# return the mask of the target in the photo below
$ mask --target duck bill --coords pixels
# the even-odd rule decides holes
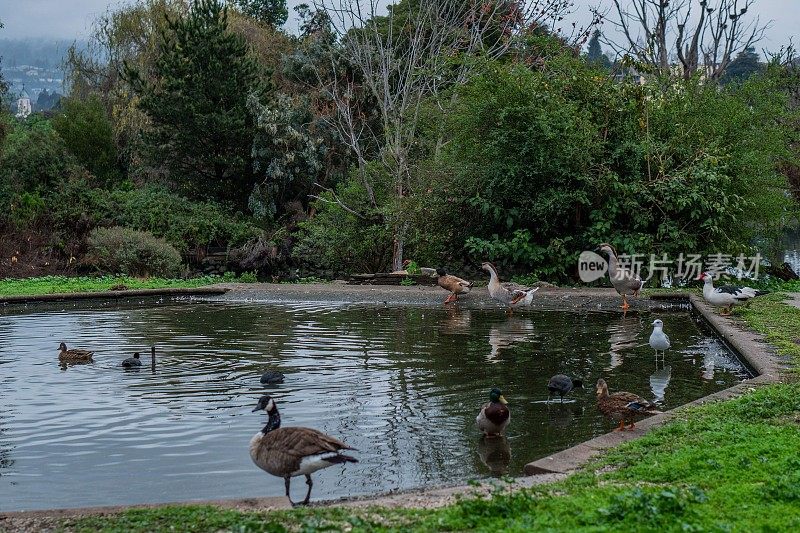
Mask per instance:
[[[508,404],[507,400],[505,399],[503,395],[501,395],[498,400],[499,400],[499,402],[505,405]]]

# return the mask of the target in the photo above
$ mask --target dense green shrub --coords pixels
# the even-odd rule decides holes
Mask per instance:
[[[121,227],[99,228],[92,231],[88,239],[89,249],[83,263],[94,267],[104,273],[144,276],[173,277],[179,276],[182,271],[181,257],[178,251],[163,239],[155,237],[150,232],[143,232]]]
[[[786,151],[790,138],[780,119],[786,109],[785,97],[771,86],[769,78],[755,79],[739,88],[723,89],[694,80],[665,88],[655,83],[644,86],[614,82],[589,68],[582,61],[566,56],[549,59],[546,69],[536,70],[524,65],[488,62],[477,77],[461,88],[443,118],[451,135],[443,150],[441,181],[428,187],[456,199],[454,206],[464,220],[476,221],[451,242],[456,249],[464,244],[475,260],[492,259],[547,277],[565,278],[574,272],[578,253],[607,240],[625,252],[668,254],[744,251],[755,235],[768,235],[780,225],[791,205],[785,194],[786,183],[776,170],[776,162]]]
[[[211,246],[233,247],[241,245],[260,234],[258,228],[244,215],[229,210],[217,203],[193,201],[158,187],[145,187],[140,189],[118,190],[110,194],[110,209],[106,214],[106,218],[115,224],[150,232],[157,236],[162,237],[183,253],[198,247]]]
[[[67,149],[77,160],[82,165],[103,183],[111,185],[120,179],[120,170],[117,159],[117,150],[114,139],[114,131],[103,104],[97,95],[91,95],[88,99],[66,98],[61,100],[61,110],[52,120],[53,127],[63,141]]]
[[[62,140],[56,133],[48,121],[33,116],[26,121],[16,123],[13,130],[8,134],[0,151],[0,179],[8,187],[19,193],[45,188],[68,175],[75,164],[68,152]]]
[[[383,221],[383,214],[369,205],[362,181],[352,176],[333,191],[322,193],[320,198],[314,205],[318,211],[315,217],[300,223],[299,238],[293,252],[295,258],[313,267],[354,272],[375,272],[385,270],[391,259],[392,245],[392,231]],[[380,202],[381,198],[380,190],[376,190]]]

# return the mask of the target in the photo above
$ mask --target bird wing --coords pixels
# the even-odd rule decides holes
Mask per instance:
[[[610,397],[621,403],[625,403],[626,408],[633,411],[645,411],[656,407],[650,402],[633,393],[620,391],[622,392],[616,392],[610,395]]]
[[[515,297],[522,293],[527,294],[531,289],[530,287],[526,287],[516,283],[510,282],[500,283],[502,287],[514,294]]]
[[[729,295],[738,300],[743,301],[754,297],[758,295],[759,291],[749,287],[733,286],[727,285],[714,288],[716,293]]]
[[[299,427],[273,429],[263,437],[254,458],[257,463],[265,465],[268,472],[293,472],[298,469],[303,458],[329,452],[338,452],[345,449],[354,449],[343,442],[314,429]]]

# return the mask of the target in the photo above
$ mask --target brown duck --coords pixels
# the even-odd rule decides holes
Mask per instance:
[[[436,270],[438,277],[437,282],[439,286],[446,290],[450,291],[450,296],[443,302],[446,304],[458,300],[458,294],[468,294],[473,286],[473,282],[470,282],[459,277],[447,274],[443,267]]]
[[[71,363],[92,362],[93,352],[80,349],[68,349],[65,343],[61,341],[59,348],[59,361],[62,363]]]
[[[487,436],[499,436],[504,432],[510,421],[510,411],[507,405],[507,402],[499,389],[493,388],[489,394],[490,401],[482,406],[480,411],[476,419],[476,423],[479,429]]]
[[[290,478],[305,475],[308,488],[303,504],[308,504],[313,483],[310,475],[318,470],[338,464],[357,463],[358,460],[340,452],[354,449],[341,441],[314,429],[301,427],[280,428],[281,420],[275,401],[267,395],[261,397],[253,412],[263,410],[268,414],[268,421],[266,426],[252,437],[249,448],[251,458],[257,466],[271,475],[284,478],[286,494],[292,504],[290,493]]]
[[[629,429],[635,429],[634,421],[656,414],[661,413],[654,404],[630,392],[616,392],[609,395],[607,383],[602,379],[597,380],[597,396],[598,406],[601,412],[621,424],[614,431],[620,431],[625,430],[625,421],[629,422]]]

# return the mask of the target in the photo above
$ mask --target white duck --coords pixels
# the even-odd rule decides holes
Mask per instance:
[[[706,272],[699,277],[704,281],[703,296],[708,303],[714,306],[724,307],[721,314],[726,316],[730,315],[732,306],[745,303],[754,297],[769,293],[769,291],[760,291],[749,287],[728,285],[714,288],[713,283],[713,277],[710,273]]]
[[[637,297],[644,283],[637,274],[630,270],[619,266],[617,253],[613,246],[607,243],[603,243],[598,247],[598,251],[608,254],[608,273],[612,285],[618,293],[622,296],[623,300],[622,309],[627,310],[630,306],[626,300],[627,295]]]
[[[656,358],[658,358],[659,353],[657,352],[661,351],[663,357],[665,350],[670,348],[671,344],[669,338],[663,331],[663,320],[657,319],[652,323],[653,327],[653,331],[649,339],[649,343],[656,353]]]
[[[524,306],[529,307],[532,302],[534,293],[539,289],[527,287],[514,283],[510,282],[501,283],[495,265],[489,262],[483,262],[481,268],[490,274],[490,280],[487,288],[489,293],[492,298],[508,306],[509,312],[517,307]]]

